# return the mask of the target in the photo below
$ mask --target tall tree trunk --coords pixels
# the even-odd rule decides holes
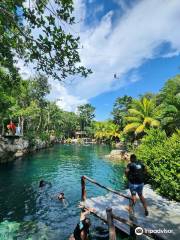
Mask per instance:
[[[2,119],[2,134],[1,132],[2,136],[3,136],[5,132],[4,121]]]
[[[42,119],[42,117],[40,113],[39,121],[38,125],[36,131],[37,129],[37,133],[39,130],[41,125]]]
[[[24,118],[25,117],[21,116],[21,125],[20,123],[21,129],[21,133],[23,137],[24,131]]]
[[[50,117],[50,113],[48,112],[47,125],[47,129],[46,129],[48,133],[49,129]]]

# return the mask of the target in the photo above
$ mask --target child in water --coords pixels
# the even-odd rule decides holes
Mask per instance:
[[[63,203],[64,207],[67,207],[68,206],[68,202],[66,198],[65,197],[63,192],[61,192],[57,197],[57,199]]]
[[[52,197],[51,199],[55,199],[59,201],[60,202],[62,202],[64,207],[67,207],[69,204],[66,198],[65,197],[63,192],[59,193],[59,194]]]

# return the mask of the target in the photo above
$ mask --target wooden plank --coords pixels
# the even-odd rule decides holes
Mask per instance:
[[[157,233],[158,237],[164,239],[171,240],[178,239],[180,232],[180,204],[172,201],[168,201],[168,200],[160,196],[152,190],[149,186],[145,186],[144,193],[146,199],[148,204],[149,210],[149,216],[145,217],[143,208],[139,200],[135,207],[135,224],[138,226],[142,226],[144,229],[159,230],[159,229],[164,230],[164,229],[174,231],[171,233]],[[127,209],[129,205],[128,199],[119,196],[115,194],[109,193],[109,194],[88,199],[84,203],[87,208],[94,208],[96,212],[95,213],[96,215],[105,221],[107,221],[106,212],[106,208],[111,207],[114,215],[118,218],[125,219],[127,222],[122,223],[114,219],[114,223],[117,228],[128,234],[129,234],[129,227],[126,223],[128,222],[131,223],[129,220],[129,215]],[[128,191],[125,191],[124,194],[128,194]]]

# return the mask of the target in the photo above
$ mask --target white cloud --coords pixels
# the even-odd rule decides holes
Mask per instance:
[[[51,92],[51,93],[48,98],[51,100],[55,100],[57,105],[62,109],[68,111],[76,111],[77,107],[78,106],[87,103],[87,100],[85,99],[81,99],[72,95],[68,93],[68,91],[65,86],[63,86],[60,82],[52,80],[50,80],[50,83],[52,87]]]
[[[180,52],[180,33],[178,30],[180,19],[180,1],[178,0],[171,1],[165,0],[143,0],[145,1],[140,1],[130,9],[116,22],[116,26],[113,26],[112,21],[113,12],[112,11],[106,14],[97,26],[89,28],[84,26],[85,30],[81,32],[81,40],[84,48],[80,51],[82,62],[85,65],[92,68],[93,74],[84,80],[84,79],[75,81],[72,87],[68,89],[70,93],[81,98],[85,98],[89,99],[107,91],[111,91],[112,89],[116,89],[125,84],[124,75],[130,71],[141,66],[146,60],[155,58],[159,55],[157,49],[165,42],[169,42],[173,50],[173,51]],[[119,79],[113,79],[114,73],[118,73]],[[136,80],[138,79],[136,75]]]
[[[77,24],[73,25],[74,33],[79,32],[81,39],[81,43],[84,47],[80,51],[82,62],[85,66],[90,67],[93,71],[92,75],[85,79],[78,78],[70,85],[64,86],[53,82],[52,92],[50,97],[56,99],[57,97],[63,99],[57,104],[67,110],[74,110],[77,105],[84,103],[88,100],[104,92],[115,90],[128,83],[140,80],[136,70],[147,60],[155,58],[159,55],[158,49],[165,42],[170,44],[172,51],[164,55],[165,58],[180,54],[180,30],[178,32],[180,20],[180,0],[144,0],[135,2],[129,9],[123,0],[116,0],[124,11],[114,23],[112,19],[114,12],[110,11],[103,17],[99,23],[92,27],[86,25],[84,20],[88,14],[86,7],[85,0],[74,0],[75,6],[75,14]],[[134,72],[128,79],[126,77],[129,72]],[[113,77],[116,72],[118,78]]]
[[[115,3],[119,4],[119,5],[123,11],[129,10],[127,9],[129,8],[126,0],[114,0]],[[136,2],[136,0],[133,1]]]
[[[25,65],[24,61],[22,59],[16,58],[17,64],[16,62],[16,66],[19,70],[19,72],[23,79],[27,79],[31,77],[33,74],[34,76],[34,72],[33,65],[31,64]]]

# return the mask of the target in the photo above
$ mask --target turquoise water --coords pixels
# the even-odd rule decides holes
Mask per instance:
[[[0,240],[8,239],[37,240],[41,239],[64,240],[72,233],[79,219],[79,215],[80,211],[77,207],[81,197],[81,190],[80,179],[82,175],[86,175],[105,185],[113,188],[119,190],[123,188],[123,181],[124,163],[113,163],[103,157],[111,151],[107,146],[86,146],[64,145],[57,145],[50,149],[43,150],[34,154],[30,154],[23,159],[9,164],[0,166]],[[106,231],[106,226],[99,220],[91,216],[92,224],[92,239],[105,239]],[[88,197],[105,194],[106,191],[87,183],[87,193]],[[55,198],[56,194],[63,191],[68,201],[68,207],[66,207]],[[37,187],[41,178],[51,183],[52,185],[41,190]],[[104,228],[105,235],[102,234]]]

